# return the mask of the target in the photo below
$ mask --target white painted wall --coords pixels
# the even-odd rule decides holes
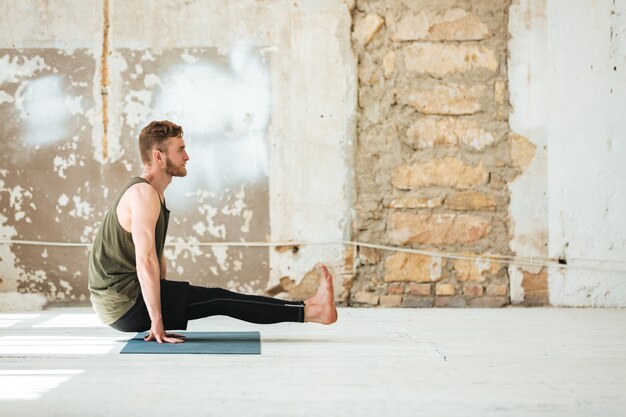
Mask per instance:
[[[543,230],[528,222],[522,208],[544,207],[543,184],[547,178],[548,257],[566,257],[571,268],[565,270],[549,269],[550,304],[569,306],[626,306],[626,149],[626,0],[592,2],[581,0],[520,0],[512,6],[510,18],[511,45],[510,76],[511,102],[515,109],[510,119],[512,130],[526,136],[540,148],[547,143],[547,177],[541,168],[541,152],[536,156],[532,166],[512,186],[512,218],[516,225],[512,245],[519,255],[527,255],[532,251],[520,243],[525,235],[537,243]],[[584,270],[580,266],[594,266]],[[512,278],[512,295],[515,283]]]

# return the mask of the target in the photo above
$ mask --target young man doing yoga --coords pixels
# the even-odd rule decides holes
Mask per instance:
[[[89,288],[93,307],[102,322],[118,330],[131,332],[150,331],[144,340],[162,343],[179,343],[184,340],[178,335],[165,333],[170,329],[186,329],[187,321],[215,315],[225,315],[250,322],[264,324],[284,322],[313,322],[330,325],[338,320],[334,301],[332,277],[325,266],[321,266],[323,277],[316,295],[304,301],[285,301],[269,297],[240,294],[223,289],[193,286],[186,282],[166,280],[166,267],[163,252],[169,217],[163,193],[174,177],[186,177],[189,157],[186,151],[182,127],[168,121],[153,121],[142,129],[139,139],[139,147],[144,170],[140,176],[132,178],[128,185],[118,194],[99,229],[89,259]]]

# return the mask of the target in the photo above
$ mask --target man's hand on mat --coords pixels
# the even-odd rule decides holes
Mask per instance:
[[[162,323],[157,324],[152,325],[148,335],[143,339],[147,342],[156,340],[159,343],[184,343],[184,336],[172,333],[168,334],[165,332]]]

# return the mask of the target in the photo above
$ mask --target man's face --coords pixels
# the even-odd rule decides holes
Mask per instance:
[[[179,137],[172,137],[168,139],[167,146],[167,151],[163,153],[166,165],[165,170],[166,173],[174,177],[183,177],[187,175],[186,162],[190,159],[185,149],[185,144],[183,138]]]

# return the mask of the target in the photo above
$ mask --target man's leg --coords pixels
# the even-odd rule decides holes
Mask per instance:
[[[190,285],[187,306],[187,319],[192,320],[217,315],[224,315],[249,322],[261,324],[267,324],[283,322],[304,322],[304,311],[305,305],[303,301],[285,301],[268,297],[240,294],[220,288],[208,288]]]
[[[177,329],[186,329],[187,325],[186,312],[186,307],[188,296],[189,283],[177,281],[160,280],[161,294],[161,310],[163,319],[163,323],[166,330]],[[141,292],[140,291],[133,307],[119,319],[110,326],[117,330],[127,332],[141,332],[149,330],[151,326],[151,320]]]
[[[337,313],[334,303],[334,299],[332,277],[324,265],[322,269],[324,276],[316,295],[304,301],[286,301],[269,297],[241,294],[219,288],[209,288],[194,286],[190,286],[187,301],[186,315],[188,320],[198,319],[215,315],[224,315],[253,323],[266,324],[285,322],[315,322],[325,324],[331,324],[337,321]]]

